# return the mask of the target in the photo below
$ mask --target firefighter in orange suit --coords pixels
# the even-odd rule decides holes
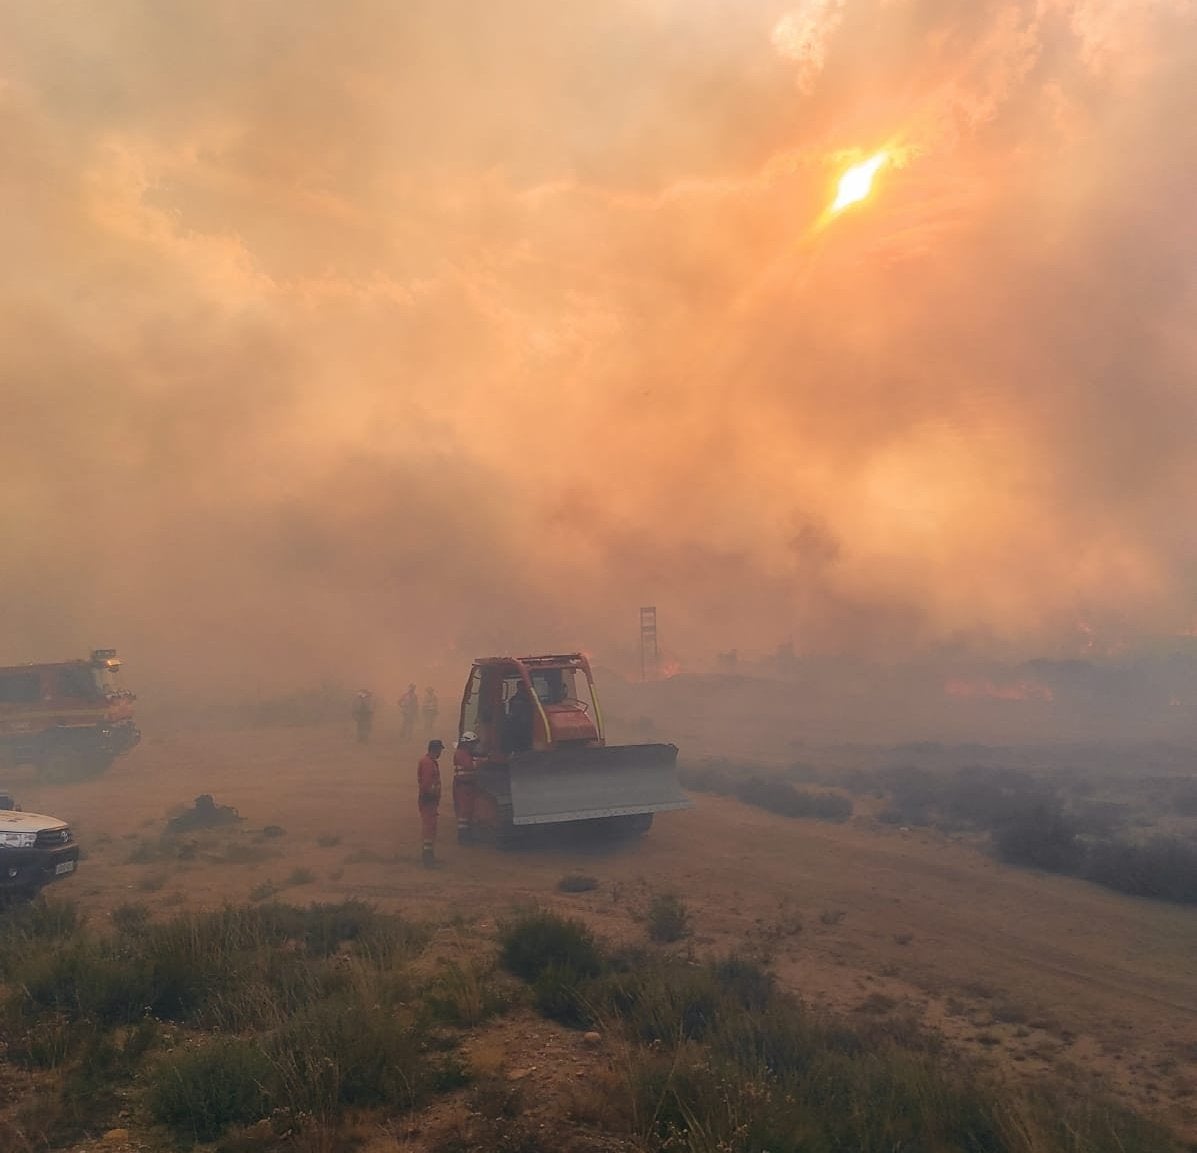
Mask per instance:
[[[425,867],[432,867],[435,862],[434,850],[436,835],[439,804],[441,795],[441,779],[438,759],[444,747],[443,742],[434,739],[428,742],[427,753],[418,762],[418,802],[421,822],[422,844],[422,859]]]
[[[460,737],[453,758],[453,801],[457,825],[457,838],[459,844],[469,844],[473,839],[473,823],[476,793],[475,772],[482,758],[478,752],[478,737],[473,731],[466,731]]]

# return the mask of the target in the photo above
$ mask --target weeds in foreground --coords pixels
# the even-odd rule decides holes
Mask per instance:
[[[346,1149],[354,1117],[395,1117],[469,1081],[452,1051],[454,1032],[432,1028],[452,1016],[464,1023],[484,1012],[491,971],[459,961],[419,988],[405,964],[427,939],[427,930],[355,902],[299,908],[269,903],[154,921],[124,912],[128,930],[96,935],[69,908],[20,910],[0,945],[6,995],[0,1001],[4,1077],[29,1089],[0,1118],[0,1147],[26,1153],[69,1147],[133,1114],[165,1126],[176,1145],[222,1139],[221,1149],[246,1148],[234,1127],[259,1124],[297,1151]],[[761,961],[738,953],[703,961],[645,947],[610,951],[580,922],[542,911],[523,911],[501,927],[502,964],[530,983],[539,1011],[569,1023],[596,1022],[616,1060],[581,1087],[575,1110],[601,1122],[605,1143],[696,1153],[957,1150],[980,1153],[1175,1153],[1179,1146],[1158,1128],[1073,1085],[1065,1093],[1045,1084],[1028,1094],[990,1081],[986,1072],[940,1047],[913,1019],[880,1000],[848,1018],[814,1011],[778,986]],[[526,1119],[518,1091],[498,1081],[474,1088],[460,1128],[430,1146],[443,1153],[485,1148],[505,1153],[538,1153],[564,1144]]]
[[[0,949],[6,993],[0,1003],[0,1031],[6,1040],[3,1061],[10,1069],[43,1072],[17,1111],[16,1126],[31,1149],[57,1148],[97,1129],[112,1128],[127,1095],[134,1092],[152,1117],[187,1142],[213,1139],[230,1126],[282,1114],[296,1131],[317,1119],[332,1126],[347,1108],[380,1106],[396,1112],[461,1082],[464,1073],[450,1055],[432,1056],[425,1045],[425,1027],[404,1004],[403,965],[428,938],[427,930],[354,901],[307,908],[270,904],[151,921],[143,905],[120,906],[110,935],[89,932],[72,906],[32,908],[16,918]],[[174,1051],[154,1058],[161,1022],[173,1022]]]
[[[856,1153],[890,1153],[898,1149],[948,1149],[984,1153],[1160,1153],[1178,1149],[1165,1132],[1109,1103],[1044,1086],[1029,1096],[998,1085],[958,1055],[947,1055],[935,1036],[924,1032],[914,1020],[888,1014],[866,1021],[815,1013],[776,986],[771,974],[756,960],[735,954],[702,964],[665,954],[602,954],[602,973],[587,979],[545,968],[536,975],[537,1003],[545,1014],[559,1018],[562,1006],[584,1009],[622,1055],[613,1077],[596,1079],[587,1089],[586,1114],[652,1148],[725,1153],[806,1153],[810,1150],[852,1150]],[[565,1001],[542,998],[539,991],[556,977]]]
[[[423,1002],[428,1012],[433,1018],[455,1026],[472,1027],[506,1009],[506,999],[495,990],[491,973],[469,957],[461,961],[451,960],[443,963],[423,993]]]

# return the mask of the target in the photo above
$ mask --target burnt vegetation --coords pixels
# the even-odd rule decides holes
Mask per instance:
[[[883,824],[908,828],[931,827],[947,833],[979,834],[999,859],[1013,865],[1073,876],[1129,895],[1186,904],[1197,904],[1197,838],[1157,830],[1156,821],[1164,815],[1197,816],[1197,783],[1191,779],[1136,782],[1150,811],[1138,810],[1128,802],[1095,798],[1093,781],[1073,770],[1031,772],[1003,766],[932,767],[914,762],[875,769],[825,773],[805,763],[775,770],[714,760],[680,770],[681,783],[691,790],[733,797],[784,816],[844,820],[854,812],[853,800],[832,786],[881,803],[874,816]],[[820,792],[796,787],[794,781],[821,786]],[[925,751],[941,760],[944,750],[936,745]]]
[[[740,766],[725,762],[710,762],[699,765],[679,766],[678,777],[683,786],[690,790],[734,797],[743,802],[783,816],[838,821],[847,820],[853,813],[852,798],[842,792],[826,790],[814,791],[797,787],[788,773],[773,773],[755,766]]]

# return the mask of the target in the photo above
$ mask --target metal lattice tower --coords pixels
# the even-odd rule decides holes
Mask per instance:
[[[642,680],[646,680],[657,675],[659,664],[656,611],[655,606],[640,607],[640,643]]]

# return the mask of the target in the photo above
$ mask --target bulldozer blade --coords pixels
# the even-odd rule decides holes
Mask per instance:
[[[669,811],[693,807],[677,781],[675,767],[678,750],[673,744],[649,744],[641,745],[594,747],[528,752],[513,756],[509,773],[513,823],[518,826],[544,824]]]

